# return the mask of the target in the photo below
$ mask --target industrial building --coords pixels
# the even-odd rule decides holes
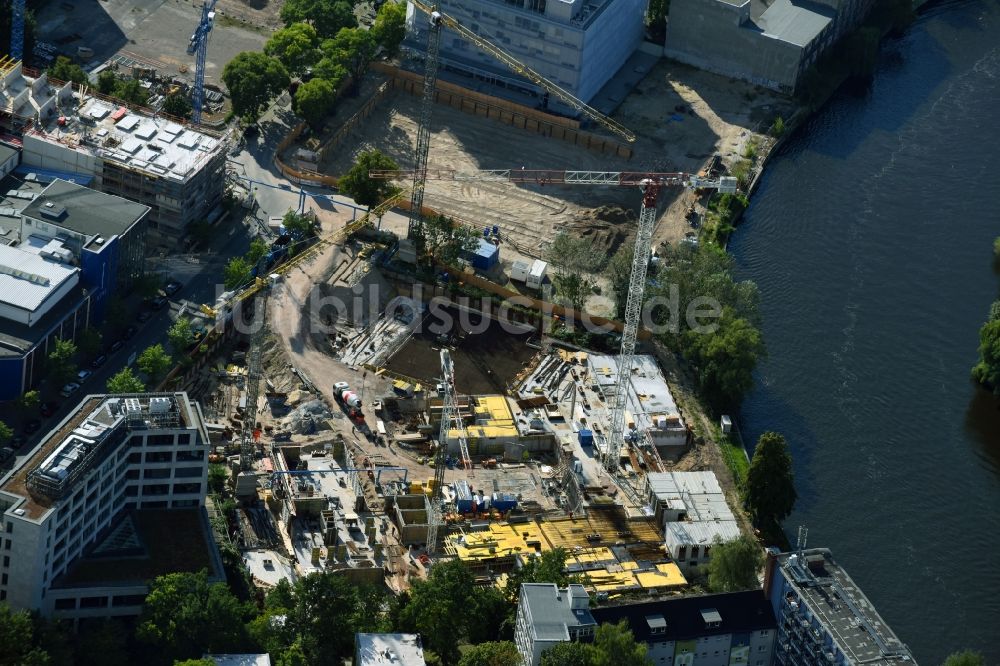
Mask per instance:
[[[425,662],[420,634],[392,634],[358,633],[355,636],[355,655],[354,666],[379,666],[387,664],[392,664],[402,666],[425,666]]]
[[[625,63],[643,41],[646,0],[485,0],[445,0],[439,4],[440,9],[483,38],[503,48],[515,58],[585,102],[589,102]],[[489,55],[456,34],[445,30],[441,40],[441,68],[517,92],[541,96],[542,91],[530,82],[511,73]],[[427,17],[410,3],[407,15],[409,42],[421,48],[426,44]]]
[[[654,664],[686,664],[694,666],[727,666],[739,664],[749,666],[771,666],[773,658],[776,634],[776,623],[770,604],[761,589],[718,594],[676,597],[658,600],[592,608],[591,613],[597,624],[615,624],[625,621],[637,642],[646,643],[648,656]]]
[[[916,664],[913,655],[876,611],[874,606],[848,574],[834,559],[829,549],[814,548],[788,553],[769,551],[765,567],[764,589],[770,600],[777,623],[776,664],[794,666],[818,664],[841,666]]]
[[[206,492],[208,439],[199,406],[182,393],[91,395],[41,440],[37,446],[0,480],[0,512],[4,545],[0,582],[0,598],[16,609],[36,610],[47,616],[63,619],[135,615],[139,612],[152,578],[170,572],[207,570],[213,580],[225,580],[203,506]]]
[[[100,323],[109,297],[129,291],[135,279],[142,275],[146,224],[149,207],[56,178],[41,189],[40,179],[49,180],[37,174],[27,174],[23,186],[8,190],[6,199],[24,203],[19,209],[6,208],[3,220],[4,236],[10,245],[0,245],[0,399],[14,399],[38,383],[44,374],[44,361],[58,339],[74,339],[82,330]]]
[[[221,213],[220,205],[224,191],[225,146],[222,140],[203,129],[195,129],[164,118],[144,114],[95,97],[80,98],[70,84],[53,87],[43,72],[32,78],[24,74],[20,63],[7,63],[0,80],[0,113],[24,131],[22,164],[43,170],[93,177],[93,188],[149,206],[149,247],[159,245],[171,248],[184,238],[191,222],[204,219],[211,221]]]
[[[708,562],[712,546],[718,541],[727,542],[740,537],[739,527],[713,472],[665,472],[646,474],[646,488],[647,498],[658,524],[664,525],[666,547],[671,556],[686,573]]]
[[[514,640],[525,666],[538,666],[543,652],[559,643],[593,636],[597,623],[589,610],[590,598],[583,586],[574,584],[561,589],[552,583],[526,583],[521,586],[516,619]]]
[[[711,72],[740,79],[781,92],[790,93],[796,89],[801,76],[837,39],[860,22],[870,9],[873,0],[776,0],[770,4],[739,0],[674,0],[670,5],[664,54],[668,57]]]

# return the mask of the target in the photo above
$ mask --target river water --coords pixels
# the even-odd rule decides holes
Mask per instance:
[[[992,259],[992,241],[1000,232],[1000,2],[996,0],[957,0],[931,5],[903,37],[884,45],[876,78],[866,91],[842,92],[774,157],[730,246],[743,277],[755,280],[761,288],[764,331],[770,356],[759,368],[756,387],[743,406],[740,425],[748,443],[770,428],[786,434],[793,451],[799,500],[786,528],[794,542],[797,525],[808,527],[808,546],[829,547],[924,666],[939,664],[950,651],[968,647],[983,651],[989,664],[1000,663],[1000,401],[975,388],[968,376],[976,359],[977,335],[1000,284]]]

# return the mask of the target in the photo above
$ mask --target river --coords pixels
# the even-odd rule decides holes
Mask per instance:
[[[958,0],[930,5],[903,37],[884,44],[876,77],[866,91],[841,92],[793,137],[773,159],[730,246],[742,276],[758,282],[769,358],[760,365],[755,388],[742,409],[740,426],[748,443],[768,429],[785,433],[792,447],[799,501],[785,528],[794,542],[796,527],[808,527],[808,546],[829,547],[923,665],[937,665],[952,651],[968,647],[982,651],[990,665],[1000,662],[1000,403],[970,382],[980,328],[1000,284],[992,259],[992,240],[1000,234],[1000,122],[1000,1]]]

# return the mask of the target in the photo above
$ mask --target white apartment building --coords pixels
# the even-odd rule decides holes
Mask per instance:
[[[521,587],[515,626],[515,642],[523,660],[524,666],[538,666],[543,652],[557,644],[571,640],[588,639],[594,635],[596,623],[589,609],[589,595],[582,585],[572,584],[562,589],[551,583],[524,583]]]
[[[60,618],[100,617],[137,614],[147,591],[148,580],[167,572],[208,570],[212,577],[221,577],[221,567],[203,508],[207,481],[208,438],[199,407],[183,393],[90,395],[40,442],[34,450],[0,480],[0,598],[16,609],[29,609]]]

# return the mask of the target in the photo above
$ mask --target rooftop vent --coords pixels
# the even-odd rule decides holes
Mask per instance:
[[[61,219],[65,215],[66,211],[65,207],[60,204],[57,204],[53,202],[46,202],[41,206],[40,211],[42,216],[50,219],[57,220]]]

